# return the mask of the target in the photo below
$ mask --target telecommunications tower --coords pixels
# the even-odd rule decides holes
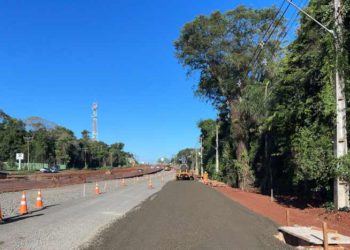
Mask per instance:
[[[92,105],[92,139],[93,141],[97,141],[97,109],[98,107],[97,102],[94,102]]]

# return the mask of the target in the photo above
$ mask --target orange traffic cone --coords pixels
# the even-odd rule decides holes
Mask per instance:
[[[20,206],[19,212],[22,216],[23,215],[28,213],[28,209],[26,201],[26,196],[24,191],[22,194],[22,196]]]
[[[39,189],[37,196],[35,207],[38,208],[43,208],[43,203],[41,195],[41,191]]]
[[[152,183],[152,179],[150,178],[149,177],[148,185],[148,189],[153,189],[154,188]]]
[[[98,196],[100,194],[100,190],[97,182],[95,188],[95,192]]]

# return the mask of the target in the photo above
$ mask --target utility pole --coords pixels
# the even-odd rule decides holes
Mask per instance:
[[[32,136],[25,136],[23,137],[24,139],[27,143],[27,168],[29,171],[30,156],[30,142],[32,141],[34,137]]]
[[[200,139],[200,143],[201,149],[200,147],[201,159],[201,172],[200,170],[201,173],[199,174],[203,175],[203,138],[201,135]]]
[[[336,137],[335,154],[337,158],[341,158],[347,154],[347,142],[346,119],[346,106],[345,91],[344,93],[345,86],[344,73],[342,69],[339,64],[339,58],[343,51],[343,19],[341,11],[341,0],[334,0],[334,7],[335,25],[334,30],[329,29],[310,15],[303,10],[290,0],[286,0],[297,9],[315,22],[328,32],[331,33],[334,39],[335,46],[336,62],[335,69],[335,73],[336,107]],[[349,183],[340,178],[335,178],[334,183],[334,205],[337,210],[344,207],[349,207]]]
[[[86,157],[87,149],[86,147],[83,148],[84,152],[84,168],[87,169],[87,161]]]
[[[197,168],[199,168],[198,163],[198,151],[196,147],[195,152],[195,173],[198,177],[199,173],[199,169]]]
[[[216,164],[215,168],[217,175],[219,172],[219,135],[218,137],[219,131],[219,126],[217,123],[216,128],[216,149],[215,147],[216,151]]]
[[[337,159],[346,155],[348,150],[347,145],[346,117],[345,83],[343,70],[339,64],[339,59],[343,52],[343,19],[341,11],[341,4],[340,0],[334,0],[335,29],[334,27],[335,35],[336,63],[336,71],[335,75],[336,81],[336,98],[337,102],[336,107],[337,112],[336,119],[337,123],[336,142],[336,153]],[[350,184],[339,178],[334,179],[334,203],[337,210],[344,207],[349,207],[349,185]]]
[[[274,200],[273,187],[273,179],[272,170],[269,157],[268,154],[268,132],[265,132],[264,141],[264,152],[265,164],[268,169],[269,173],[270,185],[270,198],[272,202]],[[267,81],[265,87],[264,101],[265,107],[265,118],[269,117],[268,116],[267,100],[268,92],[268,87],[270,83],[271,82]]]

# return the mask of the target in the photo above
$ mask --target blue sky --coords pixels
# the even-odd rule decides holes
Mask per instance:
[[[124,142],[127,150],[135,154],[140,161],[152,162],[163,156],[169,157],[180,149],[197,145],[199,132],[195,124],[201,119],[215,118],[216,113],[210,105],[194,96],[193,91],[196,81],[195,77],[186,78],[186,72],[174,57],[173,41],[178,37],[181,27],[201,14],[208,14],[216,10],[225,11],[241,4],[259,8],[281,3],[281,1],[269,1],[185,0],[168,1],[160,0],[129,0],[119,1],[113,0],[95,1],[87,0],[63,1],[20,1],[8,0],[0,3],[0,108],[12,116],[21,119],[31,116],[39,116],[73,130],[78,138],[83,129],[91,130],[91,106],[94,100],[99,103],[98,118],[99,139],[107,143]]]

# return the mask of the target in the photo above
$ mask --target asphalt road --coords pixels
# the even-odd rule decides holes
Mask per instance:
[[[216,249],[270,249],[292,249],[275,239],[273,235],[277,233],[277,226],[269,220],[253,213],[240,205],[230,200],[220,193],[200,183],[191,181],[171,181],[160,192],[153,195],[138,207],[127,214],[124,218],[115,222],[101,232],[86,249]]]

